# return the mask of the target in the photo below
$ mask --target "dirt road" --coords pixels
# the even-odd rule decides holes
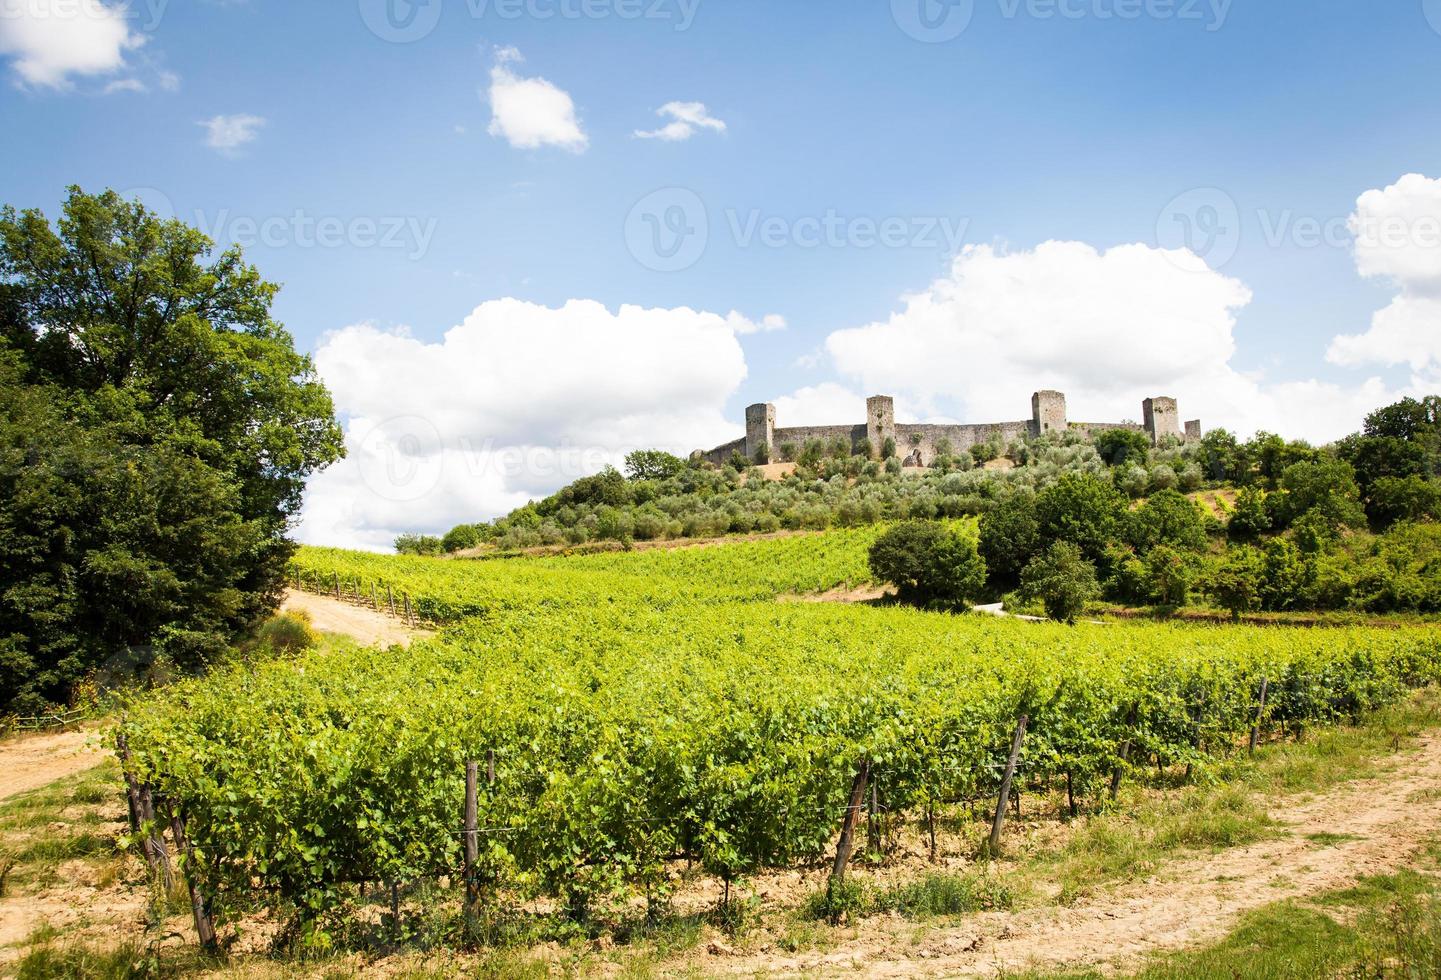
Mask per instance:
[[[399,620],[363,607],[308,593],[289,591],[282,606],[283,612],[302,611],[308,614],[312,624],[317,630],[349,636],[362,644],[386,646],[395,645],[408,646],[413,639],[434,636],[433,632],[409,627]]]
[[[0,801],[92,767],[104,760],[108,753],[99,746],[97,730],[86,730],[22,736],[0,742]]]
[[[725,973],[782,976],[843,974],[876,977],[945,976],[995,976],[1027,969],[1083,967],[1111,970],[1137,967],[1148,954],[1216,941],[1228,934],[1243,913],[1273,902],[1321,893],[1353,884],[1359,877],[1389,873],[1410,866],[1441,830],[1441,734],[1428,733],[1417,750],[1399,756],[1396,768],[1377,778],[1359,780],[1312,799],[1277,800],[1271,812],[1289,832],[1280,838],[1169,863],[1154,877],[1071,907],[986,913],[912,943],[915,925],[896,919],[863,923],[854,939],[823,954],[786,956],[771,952],[757,956],[712,958],[705,968]]]

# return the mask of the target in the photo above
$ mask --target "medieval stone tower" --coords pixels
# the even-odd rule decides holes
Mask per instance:
[[[745,455],[748,460],[754,461],[760,458],[774,459],[774,432],[776,420],[776,410],[774,405],[766,403],[749,406],[746,411]]]
[[[1051,390],[1044,390],[1032,394],[1032,417],[1034,430],[1033,434],[1038,436],[1050,432],[1064,432],[1068,427],[1066,398],[1063,393]]]
[[[896,447],[896,430],[894,400],[891,396],[875,396],[867,399],[867,438],[874,456],[881,459],[887,439],[891,442],[892,450]]]
[[[1176,399],[1169,397],[1154,397],[1143,400],[1143,427],[1156,444],[1168,437],[1181,438],[1182,431],[1177,403]]]

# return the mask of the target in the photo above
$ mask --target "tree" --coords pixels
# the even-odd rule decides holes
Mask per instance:
[[[1441,486],[1414,475],[1403,478],[1384,477],[1377,480],[1372,487],[1367,504],[1368,514],[1377,526],[1384,529],[1398,522],[1441,518]]]
[[[1117,536],[1121,521],[1126,512],[1125,499],[1112,485],[1092,474],[1066,473],[1037,496],[1036,507],[1042,541],[1068,541],[1077,545],[1086,559],[1093,561],[1099,558],[1110,541]]]
[[[1146,463],[1151,446],[1150,438],[1142,431],[1123,428],[1102,430],[1094,436],[1093,443],[1098,454],[1109,467],[1118,467],[1133,463],[1142,465]]]
[[[679,474],[688,464],[679,457],[658,449],[632,451],[625,458],[625,467],[628,478],[634,481],[651,480],[664,480]]]
[[[1057,541],[1027,565],[1022,574],[1022,593],[1030,599],[1041,601],[1049,619],[1072,624],[1087,604],[1099,595],[1095,566],[1084,558],[1081,551],[1073,542]]]
[[[1351,466],[1342,460],[1323,459],[1312,462],[1302,462],[1287,467],[1281,475],[1279,483],[1284,493],[1281,518],[1283,525],[1288,526],[1306,512],[1316,510],[1334,527],[1346,526],[1357,527],[1364,525],[1365,517],[1360,502],[1360,495]]]
[[[1018,489],[1005,495],[981,518],[978,547],[994,583],[1001,589],[1012,588],[1019,584],[1021,571],[1041,549],[1042,542],[1035,495],[1028,490]]]
[[[40,701],[64,699],[77,679],[119,652],[145,650],[187,666],[205,663],[277,605],[293,543],[285,538],[309,475],[344,455],[330,395],[270,310],[276,290],[233,248],[213,257],[211,241],[180,221],[165,220],[111,192],[90,196],[72,187],[57,229],[38,210],[0,212],[0,379],[6,404],[0,523],[0,643],[11,670],[0,683],[0,710],[32,710]]]
[[[1168,545],[1187,550],[1200,550],[1206,546],[1206,528],[1205,517],[1197,504],[1176,490],[1163,490],[1154,494],[1128,518],[1131,542],[1139,550],[1144,552],[1158,545]]]
[[[474,548],[487,540],[492,530],[488,524],[461,524],[454,527],[444,535],[441,542],[443,550],[448,553]]]
[[[981,594],[986,582],[986,567],[973,541],[951,531],[939,523],[926,521],[908,521],[890,528],[872,544],[868,556],[870,569],[877,579],[897,585],[900,600],[923,606],[962,607]]]
[[[1217,603],[1238,619],[1242,613],[1253,612],[1261,607],[1265,577],[1265,563],[1262,554],[1255,548],[1242,546],[1229,549],[1225,560],[1211,575],[1208,590]]]
[[[1156,602],[1162,605],[1175,607],[1184,606],[1188,601],[1192,578],[1191,561],[1186,554],[1166,545],[1161,545],[1152,549],[1146,557],[1145,562],[1152,595]]]
[[[1227,523],[1227,534],[1233,541],[1253,541],[1272,528],[1272,519],[1266,504],[1266,494],[1258,487],[1243,487],[1237,496],[1234,508]]]
[[[445,551],[442,538],[436,536],[413,533],[405,533],[396,537],[393,544],[396,554],[424,556],[439,556]]]

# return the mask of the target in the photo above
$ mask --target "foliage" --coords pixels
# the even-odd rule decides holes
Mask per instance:
[[[461,524],[454,527],[441,538],[441,547],[444,552],[448,553],[475,548],[481,544],[489,538],[491,531],[490,525],[484,524]]]
[[[1259,677],[1269,678],[1274,722],[1314,724],[1368,710],[1441,675],[1441,641],[1429,630],[1234,628],[1220,637],[1213,628],[1143,625],[1086,630],[886,608],[730,601],[712,589],[762,596],[779,584],[810,579],[815,544],[841,534],[852,561],[861,531],[805,539],[783,552],[771,541],[654,556],[651,552],[481,563],[308,551],[303,555],[336,573],[361,560],[404,576],[436,575],[431,601],[477,617],[407,651],[343,650],[234,667],[132,707],[124,724],[137,774],[184,808],[203,862],[195,870],[202,892],[221,902],[237,891],[311,924],[354,901],[354,880],[407,881],[456,872],[464,763],[495,751],[496,781],[482,784],[480,870],[496,901],[523,903],[544,897],[577,914],[601,901],[630,902],[665,895],[669,861],[679,853],[727,880],[768,867],[812,860],[832,848],[858,759],[872,762],[884,808],[901,815],[934,799],[976,800],[993,795],[1017,715],[1030,715],[1023,770],[1028,781],[1071,775],[1079,793],[1099,793],[1126,753],[1205,768],[1251,726]],[[528,590],[503,609],[472,604],[477,575],[497,589]],[[1082,566],[1078,548],[1061,544],[1072,569]]]
[[[869,567],[874,579],[896,584],[900,600],[923,606],[934,605],[959,608],[978,597],[985,587],[986,569],[972,537],[960,534],[936,522],[914,521],[892,526],[872,544],[868,554]]]
[[[397,554],[433,556],[439,555],[447,551],[442,538],[412,533],[398,535],[394,542],[394,548]]]
[[[312,627],[309,616],[302,612],[290,612],[276,615],[265,621],[256,632],[256,641],[262,646],[280,654],[297,654],[315,647],[319,642],[319,636]]]
[[[1133,462],[1145,464],[1151,445],[1151,440],[1145,432],[1139,430],[1124,428],[1102,430],[1094,436],[1094,442],[1096,451],[1109,467],[1123,467]]]
[[[675,455],[661,450],[635,450],[625,457],[626,475],[633,480],[662,480],[674,477],[686,467],[686,461]]]
[[[1100,557],[1109,542],[1118,537],[1118,530],[1126,510],[1124,499],[1107,481],[1090,474],[1065,474],[1037,496],[1036,513],[1042,541],[1074,543],[1086,559],[1092,561]]]
[[[1227,523],[1227,534],[1234,541],[1253,541],[1272,529],[1272,518],[1266,503],[1266,494],[1259,487],[1245,487],[1238,493],[1234,508]]]
[[[0,533],[0,710],[33,711],[46,701],[63,701],[81,676],[114,659],[166,659],[188,667],[207,663],[275,606],[293,545],[284,538],[309,474],[343,455],[329,394],[269,310],[278,287],[261,279],[236,248],[210,258],[211,241],[179,221],[164,220],[112,193],[91,196],[72,188],[57,229],[38,211],[0,211]]]
[[[1159,545],[1165,545],[1186,550],[1199,550],[1205,547],[1207,538],[1205,516],[1196,503],[1174,489],[1167,489],[1154,494],[1129,516],[1128,539],[1137,549],[1144,552]]]
[[[1070,541],[1056,541],[1044,552],[1029,563],[1022,574],[1022,592],[1027,596],[1041,601],[1049,618],[1064,623],[1073,623],[1088,603],[1099,595],[1095,566],[1084,558],[1078,546]]]
[[[1034,494],[1027,490],[1016,490],[1002,497],[981,519],[978,545],[980,554],[984,559],[993,581],[1003,586],[1019,585],[1021,571],[1041,549],[1041,531]]]
[[[1383,477],[1372,483],[1367,505],[1368,513],[1377,525],[1384,528],[1401,521],[1415,521],[1441,518],[1441,485],[1414,475],[1403,478]]]

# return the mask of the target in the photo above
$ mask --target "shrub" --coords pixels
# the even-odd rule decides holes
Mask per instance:
[[[489,531],[489,525],[461,524],[453,528],[444,535],[441,542],[443,551],[449,553],[476,547],[484,541]]]
[[[1022,570],[1040,550],[1042,542],[1035,495],[1028,490],[1017,490],[1003,496],[994,508],[981,518],[978,549],[985,561],[993,582],[1004,588],[1018,584]]]
[[[1133,463],[1145,464],[1150,448],[1150,440],[1143,431],[1129,429],[1109,429],[1098,432],[1094,438],[1094,445],[1097,453],[1108,466],[1118,467]]]
[[[273,615],[258,628],[255,638],[258,644],[280,654],[297,654],[316,646],[320,638],[312,627],[309,615],[301,610]]]
[[[398,536],[394,542],[395,551],[399,554],[430,556],[436,556],[442,554],[444,550],[442,539],[436,536],[407,533]]]
[[[1185,605],[1188,601],[1192,578],[1191,568],[1186,555],[1168,545],[1161,545],[1152,549],[1146,558],[1145,563],[1151,597],[1161,605],[1177,607]]]
[[[1041,601],[1049,618],[1070,624],[1099,593],[1094,564],[1085,559],[1078,545],[1068,541],[1056,541],[1042,554],[1031,561],[1022,572],[1022,593],[1029,599]]]
[[[1380,477],[1372,484],[1367,504],[1367,512],[1373,522],[1380,528],[1386,528],[1400,521],[1411,521],[1441,517],[1441,487],[1416,475],[1402,478],[1392,477]]]
[[[1241,490],[1237,497],[1234,509],[1227,523],[1227,534],[1233,541],[1252,541],[1272,528],[1272,518],[1266,503],[1266,495],[1257,487],[1246,487]]]
[[[986,566],[972,540],[955,533],[938,523],[926,521],[909,521],[890,528],[872,544],[868,556],[870,569],[877,579],[897,585],[899,599],[923,606],[963,607],[982,593],[986,579]]]
[[[1159,545],[1166,545],[1189,550],[1199,550],[1206,545],[1206,531],[1205,516],[1197,504],[1176,490],[1168,489],[1156,493],[1127,518],[1130,540],[1142,552]]]

